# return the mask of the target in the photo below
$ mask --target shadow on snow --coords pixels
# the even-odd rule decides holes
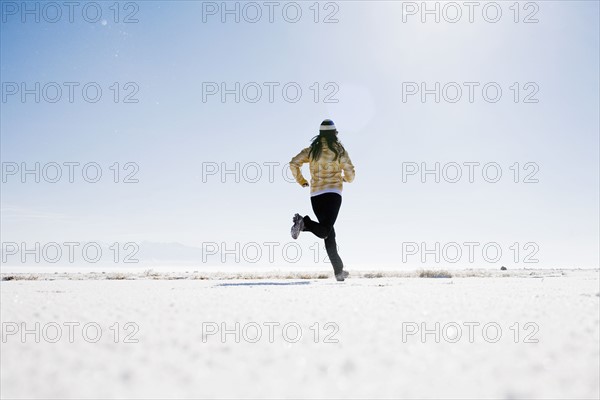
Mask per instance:
[[[231,283],[223,283],[215,286],[278,286],[301,285],[306,285],[311,283],[308,281],[295,281],[293,282],[253,282]]]

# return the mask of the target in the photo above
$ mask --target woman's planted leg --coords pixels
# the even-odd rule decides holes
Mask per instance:
[[[336,237],[334,228],[332,228],[328,236],[325,240],[325,248],[336,275],[340,274],[343,270],[343,263],[339,255],[337,250]]]

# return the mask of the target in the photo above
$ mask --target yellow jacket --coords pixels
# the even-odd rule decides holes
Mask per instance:
[[[335,153],[330,150],[324,140],[321,154],[318,160],[310,160],[309,157],[310,146],[304,149],[290,161],[290,168],[295,179],[301,186],[308,183],[302,174],[301,168],[304,163],[309,163],[311,179],[310,183],[312,196],[328,192],[335,192],[341,194],[344,181],[349,183],[353,181],[355,176],[355,170],[353,165],[347,152],[340,156],[334,161]]]

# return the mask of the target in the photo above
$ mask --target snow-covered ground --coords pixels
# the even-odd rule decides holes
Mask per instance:
[[[418,278],[418,273],[390,274],[356,273],[343,284],[314,275],[259,274],[255,276],[232,276],[188,273],[82,274],[3,274],[0,286],[2,331],[0,383],[2,398],[200,398],[217,397],[454,398],[596,398],[600,396],[599,270],[522,270],[488,273],[452,272],[453,278]]]

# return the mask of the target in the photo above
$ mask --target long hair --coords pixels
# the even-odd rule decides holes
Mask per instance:
[[[311,139],[312,141],[310,146],[309,157],[312,160],[318,160],[322,152],[323,142],[324,138],[328,147],[335,155],[334,160],[336,160],[346,152],[342,144],[337,137],[337,130],[321,130],[319,134]]]

